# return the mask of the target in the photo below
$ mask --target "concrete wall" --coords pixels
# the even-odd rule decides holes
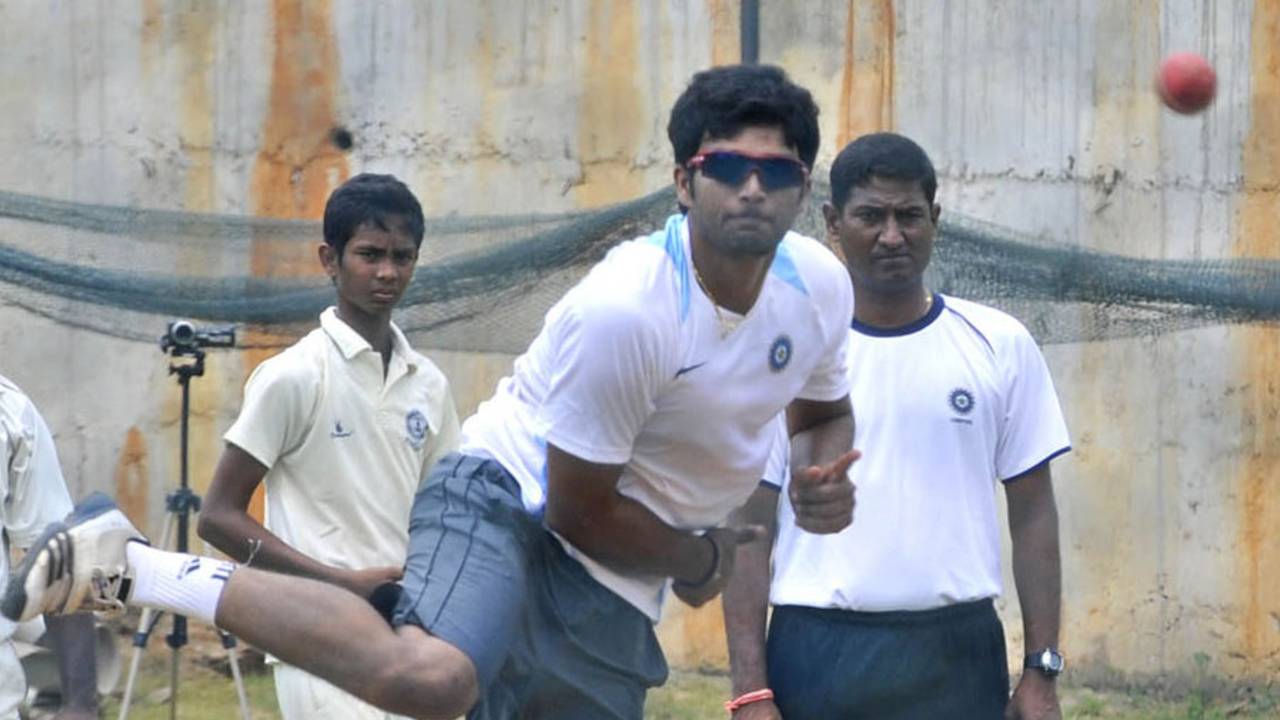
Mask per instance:
[[[407,180],[433,215],[513,213],[593,207],[638,196],[670,181],[665,112],[693,70],[738,58],[738,2],[585,2],[350,2],[30,2],[0,4],[0,55],[10,78],[0,92],[0,189],[86,202],[294,218],[316,218],[330,189],[354,171],[390,171]],[[929,0],[762,2],[761,59],[781,64],[815,92],[823,111],[823,161],[861,132],[890,127],[918,138],[940,167],[943,206],[1036,236],[1148,258],[1280,257],[1276,220],[1280,169],[1280,4],[1272,2]],[[1046,349],[1075,439],[1076,452],[1056,463],[1065,563],[1064,645],[1080,677],[1187,675],[1202,666],[1232,678],[1280,676],[1280,329],[1238,325]],[[30,390],[54,427],[72,491],[108,490],[155,531],[162,519],[162,497],[175,481],[178,394],[158,350],[77,330],[0,303],[0,370]],[[193,484],[202,489],[237,406],[242,379],[264,353],[217,353],[194,388]],[[1189,119],[1164,111],[1149,87],[1159,56],[1183,48],[1205,53],[1220,73],[1219,99],[1206,113]],[[723,662],[718,615],[675,608],[661,630],[673,661],[689,665]],[[173,272],[232,262],[262,277],[318,273],[314,260],[262,238],[243,259],[193,249]],[[465,413],[486,395],[511,358],[437,353]],[[350,128],[358,143],[345,154],[327,140],[333,126]],[[1005,612],[1014,649],[1021,633],[1011,582]],[[73,260],[79,251],[72,236],[54,249]]]

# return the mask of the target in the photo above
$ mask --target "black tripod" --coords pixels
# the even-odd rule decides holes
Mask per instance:
[[[191,363],[169,365],[169,374],[176,374],[182,391],[180,427],[180,484],[178,489],[166,496],[166,524],[159,548],[168,548],[176,524],[177,531],[175,551],[182,553],[188,552],[190,515],[200,510],[201,498],[190,490],[188,482],[188,443],[190,388],[191,377],[203,376],[205,354],[194,341],[165,342],[171,337],[181,337],[172,330],[162,342],[162,348],[172,353],[175,358],[185,356],[193,358]],[[143,612],[133,639],[134,649],[118,720],[127,720],[134,686],[143,652],[163,613],[147,608]],[[187,643],[187,617],[173,614],[171,633],[164,638],[172,651],[170,673],[170,719],[176,719],[180,651]],[[227,652],[243,720],[250,720],[249,708],[235,650],[236,639],[228,633],[219,630],[222,643]]]

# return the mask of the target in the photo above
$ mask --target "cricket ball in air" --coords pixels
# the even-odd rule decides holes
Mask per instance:
[[[1201,111],[1213,100],[1216,90],[1216,74],[1207,61],[1197,53],[1183,52],[1170,55],[1161,62],[1156,79],[1156,89],[1161,99],[1166,106],[1178,113],[1189,114]]]

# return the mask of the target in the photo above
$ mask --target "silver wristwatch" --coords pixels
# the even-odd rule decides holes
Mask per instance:
[[[1037,670],[1049,677],[1056,677],[1063,671],[1065,664],[1063,656],[1053,648],[1046,648],[1041,650],[1027,654],[1024,663],[1024,668]]]

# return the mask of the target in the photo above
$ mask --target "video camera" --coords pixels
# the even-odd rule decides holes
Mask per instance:
[[[229,348],[235,345],[235,327],[200,328],[186,320],[172,320],[168,325],[165,333],[160,339],[161,350],[175,355],[194,354],[202,347]]]

